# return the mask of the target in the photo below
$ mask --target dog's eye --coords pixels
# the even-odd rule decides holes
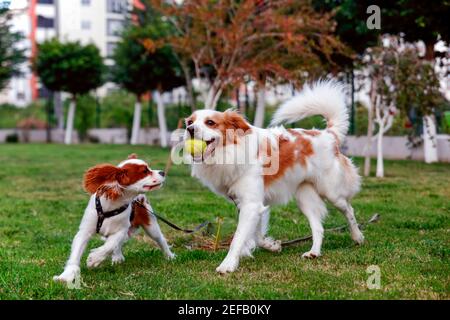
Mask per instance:
[[[146,174],[150,173],[150,171],[147,167],[146,169],[145,167],[144,172]]]
[[[188,125],[186,126],[189,126],[193,124],[193,121],[191,120],[187,120],[186,124]]]
[[[208,120],[204,123],[206,123],[206,125],[210,126],[214,126],[216,123],[212,120]]]

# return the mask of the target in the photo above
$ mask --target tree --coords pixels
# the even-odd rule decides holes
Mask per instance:
[[[375,47],[369,48],[365,57],[365,65],[371,81],[369,116],[373,118],[378,127],[378,131],[376,136],[377,142],[377,164],[376,177],[384,177],[383,146],[383,136],[389,129],[393,122],[393,118],[396,113],[395,102],[397,92],[396,89],[397,81],[396,81],[399,56],[398,47],[391,44],[386,47],[382,45]],[[372,121],[369,121],[369,132],[368,143],[366,148],[370,148],[372,141],[373,125],[370,125]]]
[[[314,11],[309,1],[280,0],[267,2],[248,0],[218,0],[213,3],[208,0],[187,0],[178,5],[168,5],[159,1],[153,0],[152,5],[172,22],[177,34],[166,39],[179,57],[186,57],[193,61],[197,78],[201,78],[204,70],[210,70],[207,77],[210,81],[209,89],[205,99],[205,107],[214,109],[221,95],[228,86],[244,82],[248,76],[258,79],[269,74],[274,80],[298,81],[299,67],[294,70],[286,68],[282,55],[278,55],[279,52],[286,52],[305,63],[301,65],[305,70],[309,63],[314,64],[318,59],[317,51],[328,57],[334,50],[344,47],[332,34],[334,24],[330,13],[320,14]],[[274,59],[275,56],[282,59]]]
[[[83,45],[78,42],[73,42],[61,43],[56,39],[52,39],[44,42],[38,45],[38,52],[34,62],[34,68],[43,84],[50,90],[67,92],[72,95],[66,122],[65,143],[72,144],[72,137],[77,98],[82,95],[102,85],[105,68],[103,60],[97,47],[93,44]]]
[[[10,27],[11,13],[6,7],[0,6],[0,90],[4,88],[12,77],[20,74],[20,64],[25,61],[24,49],[18,49],[17,43],[23,39],[23,35],[17,32],[13,32]]]
[[[411,42],[423,41],[425,48],[424,59],[434,67],[436,55],[435,45],[438,40],[442,40],[448,44],[450,39],[450,29],[448,26],[448,18],[450,15],[450,1],[434,1],[432,5],[426,2],[418,0],[398,0],[385,7],[382,8],[383,21],[383,27],[384,32],[397,35],[401,35],[406,41]],[[437,161],[438,157],[436,145],[436,126],[432,114],[426,114],[423,117],[424,137],[425,161],[428,163]]]
[[[169,24],[162,19],[161,16],[147,8],[149,11],[142,11],[142,9],[135,9],[137,20],[125,30],[113,56],[115,63],[112,69],[112,76],[113,80],[127,90],[135,94],[137,98],[135,108],[131,140],[131,144],[137,144],[141,120],[141,104],[142,96],[149,91],[153,91],[153,96],[157,105],[157,110],[160,133],[160,143],[162,147],[168,146],[167,135],[167,127],[165,118],[164,105],[162,98],[162,92],[184,84],[181,74],[181,69],[170,47],[166,45],[157,47],[155,41],[164,36],[169,32]]]
[[[436,129],[434,116],[445,104],[445,98],[440,91],[440,86],[439,79],[434,69],[433,65],[420,58],[418,48],[413,45],[409,45],[402,53],[398,64],[396,106],[401,111],[404,116],[410,115],[413,110],[420,120],[421,117],[423,121],[424,156],[425,162],[429,163],[438,161],[437,153]]]
[[[377,164],[376,177],[384,177],[383,154],[383,145],[382,140],[384,133],[388,131],[392,125],[394,116],[399,112],[404,116],[409,115],[413,108],[417,116],[429,116],[443,105],[444,97],[439,91],[440,87],[439,80],[432,66],[420,57],[417,45],[404,42],[404,39],[393,36],[384,36],[384,45],[369,48],[366,55],[365,64],[368,75],[371,80],[369,117],[373,117],[375,122],[378,126],[378,131],[375,138],[377,142]],[[373,127],[368,127],[369,138],[366,149],[370,148],[372,140]],[[430,152],[426,148],[438,147],[424,145],[425,159]],[[424,135],[435,135],[435,132],[427,132],[428,128],[424,124]],[[425,144],[428,140],[424,136]]]

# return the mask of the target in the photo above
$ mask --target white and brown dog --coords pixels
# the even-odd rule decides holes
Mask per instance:
[[[320,256],[324,229],[322,223],[327,211],[324,199],[328,200],[344,214],[348,222],[352,238],[356,243],[360,244],[365,240],[358,226],[350,200],[360,190],[360,178],[355,167],[349,158],[340,153],[339,146],[347,133],[349,122],[341,86],[335,81],[322,81],[304,89],[299,95],[281,105],[274,115],[271,125],[277,125],[283,122],[292,123],[309,116],[321,115],[327,120],[327,129],[321,130],[287,129],[281,126],[264,129],[252,126],[240,115],[233,111],[218,112],[211,110],[198,110],[186,119],[185,139],[193,138],[201,139],[207,143],[207,147],[200,159],[194,159],[192,166],[192,175],[196,177],[213,191],[235,202],[240,210],[238,225],[227,256],[216,270],[221,273],[232,272],[237,269],[240,257],[251,256],[254,247],[260,247],[273,251],[281,251],[281,243],[266,236],[269,219],[269,206],[275,204],[285,204],[295,196],[299,208],[307,218],[312,229],[313,243],[311,250],[303,254],[306,259]]]
[[[80,272],[80,260],[89,240],[96,232],[102,235],[105,243],[101,246],[91,251],[87,260],[87,267],[97,267],[110,255],[113,264],[124,262],[121,245],[140,227],[158,244],[167,258],[172,260],[175,256],[171,251],[162,233],[155,217],[151,214],[152,208],[143,193],[160,188],[165,180],[164,171],[152,170],[144,160],[137,159],[136,155],[132,154],[128,159],[122,162],[117,166],[106,164],[98,165],[89,169],[84,175],[84,188],[91,196],[80,225],[78,232],[73,240],[70,256],[62,274],[54,277],[54,280],[69,283],[73,282]]]

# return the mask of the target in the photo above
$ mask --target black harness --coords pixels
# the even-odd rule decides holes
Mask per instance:
[[[185,229],[181,228],[176,225],[153,211],[148,210],[146,206],[138,201],[135,200],[131,202],[131,208],[130,221],[132,221],[135,215],[134,208],[134,204],[135,204],[143,208],[150,214],[151,214],[171,227],[176,230],[181,231],[188,234],[196,232],[209,224],[209,221],[206,221],[197,226],[193,229]],[[118,215],[122,213],[127,209],[130,204],[126,204],[118,208],[108,212],[104,212],[100,202],[100,198],[96,195],[95,201],[97,214],[98,218],[97,223],[96,232],[99,233],[105,218],[109,218]]]
[[[118,208],[111,211],[105,212],[103,210],[100,199],[97,195],[95,199],[96,208],[98,219],[97,221],[96,232],[99,233],[105,218],[109,218],[118,215],[122,213],[128,208],[130,204],[126,204]],[[132,209],[132,213],[130,216],[130,221],[133,219],[134,213]]]

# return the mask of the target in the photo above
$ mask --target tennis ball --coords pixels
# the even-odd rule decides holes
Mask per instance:
[[[205,150],[207,146],[206,142],[202,140],[194,139],[189,139],[185,141],[185,145],[184,146],[185,152],[187,152],[193,156],[198,156],[202,155]]]

